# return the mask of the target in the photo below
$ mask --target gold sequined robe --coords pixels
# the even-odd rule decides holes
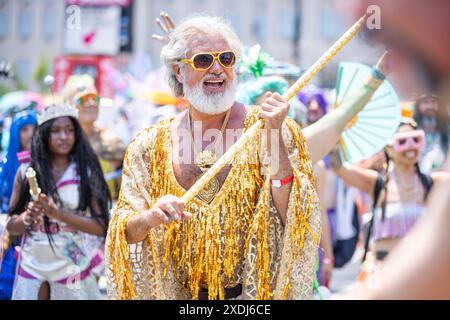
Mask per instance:
[[[208,288],[209,299],[224,299],[224,289],[242,283],[243,289],[240,299],[311,299],[313,292],[313,284],[320,231],[319,203],[315,189],[309,152],[299,127],[294,121],[287,119],[283,126],[283,137],[294,172],[294,179],[289,200],[286,223],[283,227],[276,209],[272,202],[269,180],[262,175],[259,153],[260,147],[264,148],[260,134],[246,143],[244,150],[232,159],[230,171],[218,194],[209,205],[196,198],[186,203],[185,210],[194,214],[187,222],[173,222],[151,229],[147,238],[138,244],[127,244],[125,230],[127,220],[138,212],[151,208],[157,199],[166,194],[181,196],[186,192],[178,183],[173,172],[170,128],[171,120],[167,119],[141,132],[128,147],[124,161],[122,183],[119,199],[111,220],[107,236],[106,255],[108,286],[108,298],[116,299],[196,299],[200,288]],[[255,108],[246,116],[244,130],[249,128],[257,119]]]

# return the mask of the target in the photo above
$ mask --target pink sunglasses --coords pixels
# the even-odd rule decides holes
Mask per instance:
[[[416,130],[412,131],[396,133],[389,144],[391,146],[392,146],[395,152],[403,152],[410,149],[416,149],[420,151],[423,149],[425,141],[425,135],[423,130]]]

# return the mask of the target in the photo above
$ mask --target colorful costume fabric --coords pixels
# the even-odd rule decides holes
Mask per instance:
[[[12,122],[10,130],[10,139],[8,145],[8,151],[0,166],[0,206],[1,204],[0,213],[8,213],[9,202],[13,189],[15,175],[19,166],[19,160],[16,154],[21,151],[20,132],[22,128],[28,125],[33,125],[34,127],[37,123],[37,114],[33,111],[24,111],[15,115]]]
[[[185,210],[194,214],[190,220],[182,223],[173,222],[153,228],[144,241],[131,245],[127,243],[125,230],[128,219],[142,210],[150,209],[159,198],[168,194],[182,196],[186,191],[178,184],[173,171],[170,129],[172,119],[166,119],[139,134],[128,148],[124,162],[121,192],[109,226],[106,248],[106,265],[108,281],[108,296],[112,299],[197,299],[200,289],[207,288],[209,299],[224,299],[225,288],[232,288],[241,283],[243,292],[237,299],[311,299],[313,292],[313,282],[320,229],[319,204],[315,188],[309,152],[299,128],[293,120],[286,119],[283,129],[283,137],[294,171],[294,179],[290,196],[286,222],[283,226],[271,198],[269,179],[263,176],[259,155],[261,145],[260,136],[247,142],[244,149],[233,158],[230,171],[218,194],[209,205],[197,198],[186,203]],[[257,119],[258,107],[253,107],[243,123],[246,131]]]
[[[97,282],[92,272],[95,267],[102,263],[102,238],[90,235],[74,229],[59,221],[50,220],[49,232],[53,241],[49,242],[49,234],[46,233],[43,225],[34,225],[23,238],[18,264],[18,270],[13,292],[13,299],[22,299],[31,300],[36,299],[42,282],[47,281],[50,286],[51,299],[97,299],[101,297]],[[80,178],[75,163],[71,164],[56,185],[61,207],[70,210],[74,210],[78,207]],[[84,214],[89,215],[89,211]]]
[[[0,165],[0,214],[7,214],[9,208],[9,204],[13,189],[15,176],[20,164],[30,159],[19,159],[20,154],[24,155],[24,151],[20,152],[21,148],[20,133],[22,128],[28,125],[37,125],[37,117],[35,111],[24,111],[18,113],[13,117],[9,137],[8,150]],[[16,261],[14,258],[14,243],[11,243],[8,233],[6,231],[6,219],[0,219],[0,224],[5,224],[0,226],[0,300],[7,300],[11,299],[16,265]]]

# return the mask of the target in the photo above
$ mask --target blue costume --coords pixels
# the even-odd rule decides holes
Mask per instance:
[[[37,114],[33,111],[23,111],[14,116],[10,129],[9,141],[7,153],[0,165],[0,212],[3,214],[7,214],[9,207],[9,203],[12,193],[14,185],[14,179],[19,166],[19,160],[16,154],[21,151],[20,138],[20,132],[22,128],[28,125],[37,126]],[[0,257],[1,266],[0,279],[0,300],[7,300],[11,299],[16,263],[14,259],[14,246],[10,245],[4,253],[4,257]],[[3,242],[5,239],[0,238],[0,245],[3,246]]]

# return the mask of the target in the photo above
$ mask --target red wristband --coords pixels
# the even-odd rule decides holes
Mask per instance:
[[[291,175],[285,178],[280,180],[276,180],[270,179],[270,182],[273,187],[279,188],[290,183],[294,180],[294,175]]]

